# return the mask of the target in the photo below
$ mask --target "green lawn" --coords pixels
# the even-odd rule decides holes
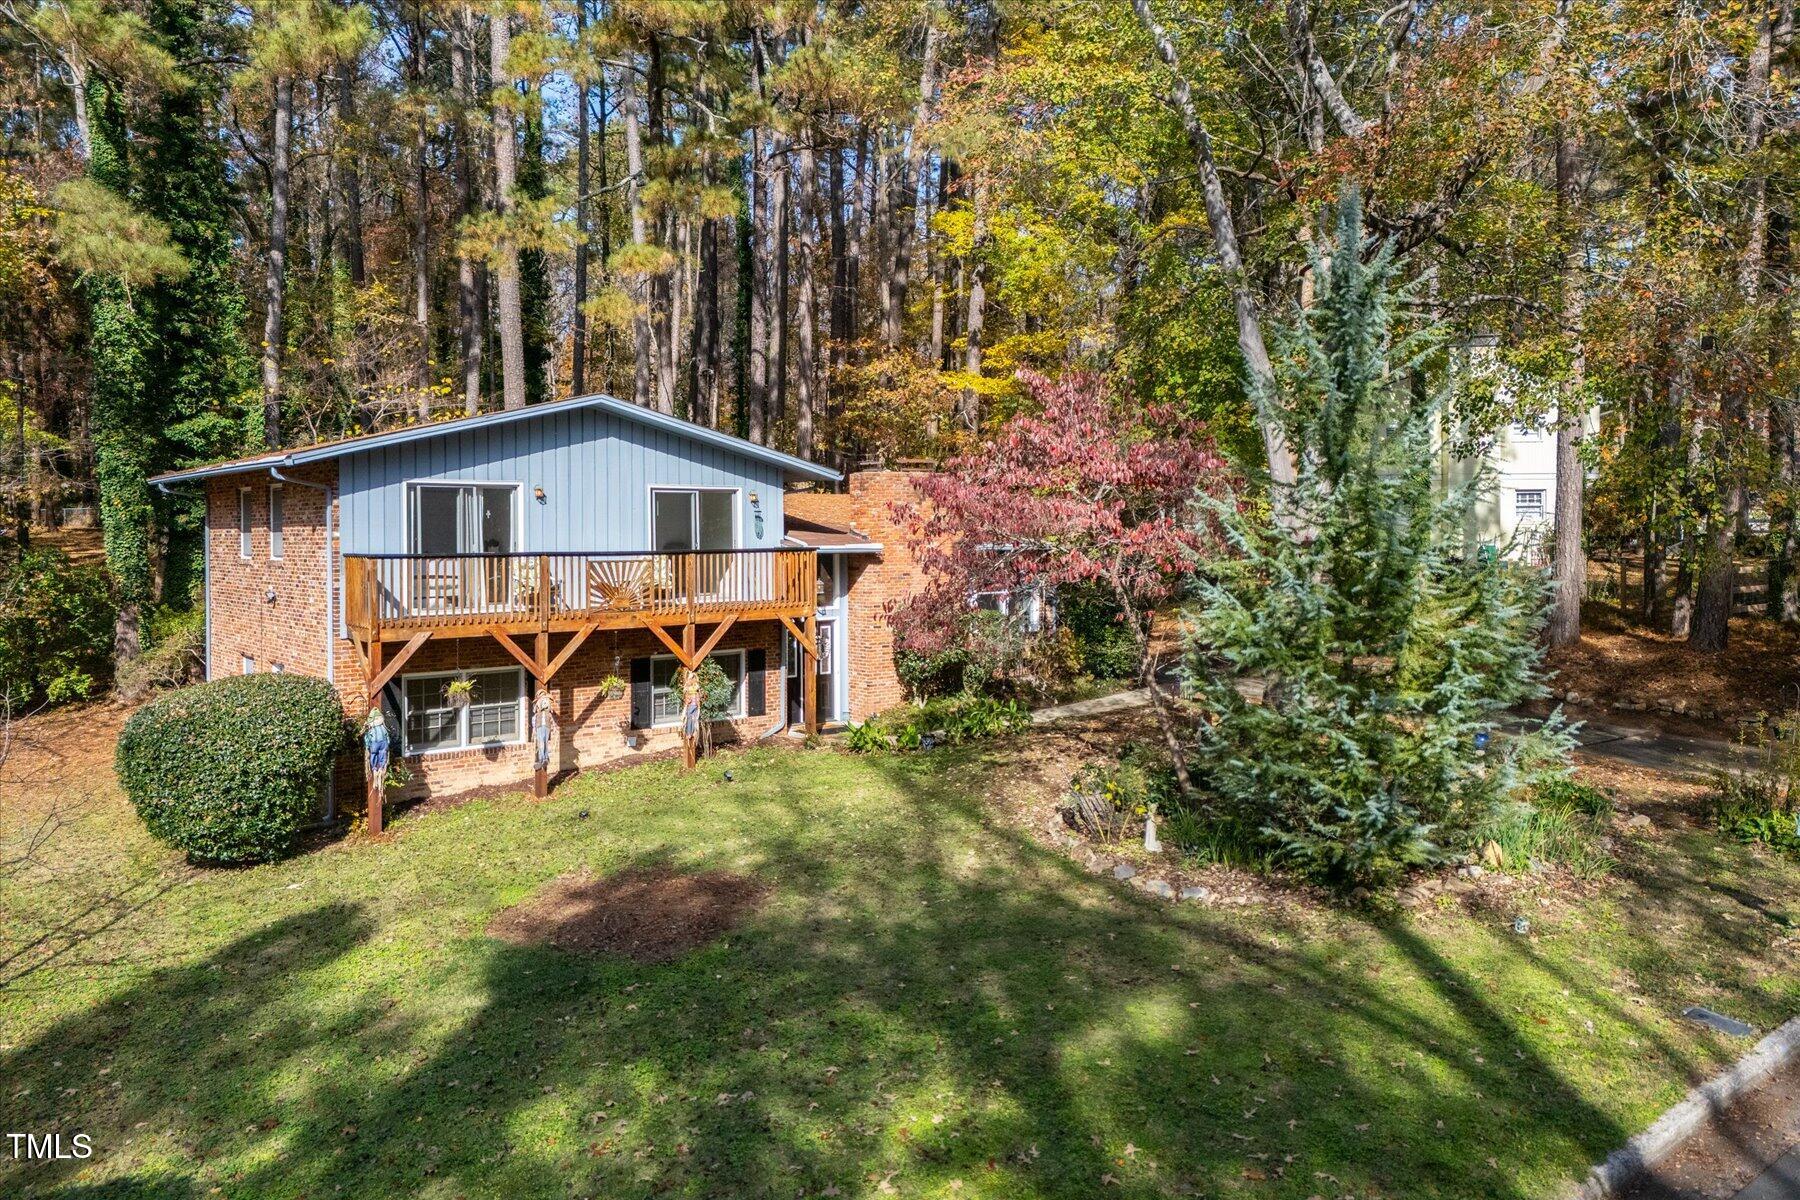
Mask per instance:
[[[0,914],[22,931],[57,907],[93,936],[9,950],[0,991],[0,1130],[87,1132],[99,1150],[91,1161],[24,1167],[0,1159],[0,1196],[538,1196],[1550,1196],[1743,1046],[1675,1019],[1695,999],[1770,1027],[1800,1000],[1787,921],[1800,913],[1800,869],[1690,830],[1632,851],[1601,898],[1531,912],[1532,937],[1509,933],[1510,910],[1382,917],[1307,909],[1169,907],[1088,875],[994,815],[997,791],[1040,786],[1037,746],[1020,743],[904,757],[768,750],[724,758],[685,775],[672,763],[573,781],[544,804],[506,797],[402,820],[391,843],[346,842],[271,867],[192,873],[146,845],[113,797],[60,843],[77,873],[52,886],[42,874],[0,893]],[[512,946],[483,935],[490,917],[561,873],[654,864],[753,872],[774,889],[762,910],[727,939],[658,967]],[[69,898],[83,877],[133,888],[131,912],[85,910]]]

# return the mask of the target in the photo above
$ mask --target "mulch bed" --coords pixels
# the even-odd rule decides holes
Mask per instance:
[[[632,869],[602,878],[583,872],[558,878],[521,903],[499,913],[487,927],[488,935],[515,945],[547,945],[579,954],[621,954],[641,963],[668,962],[728,932],[759,907],[771,889],[756,879],[723,871],[687,873],[656,867]]]
[[[1714,654],[1692,650],[1684,640],[1634,624],[1613,606],[1590,603],[1583,607],[1583,636],[1578,643],[1552,652],[1545,665],[1554,672],[1553,687],[1561,693],[1576,691],[1582,699],[1574,707],[1591,709],[1603,719],[1648,725],[1672,733],[1730,740],[1742,722],[1760,713],[1781,714],[1800,702],[1800,628],[1755,616],[1733,617],[1726,651]]]

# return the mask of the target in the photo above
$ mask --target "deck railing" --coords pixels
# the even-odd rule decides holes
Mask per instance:
[[[809,549],[754,549],[726,551],[472,554],[451,556],[346,554],[344,558],[344,609],[348,624],[361,633],[490,626],[547,628],[593,620],[630,624],[714,620],[727,614],[798,617],[816,605],[816,553]]]

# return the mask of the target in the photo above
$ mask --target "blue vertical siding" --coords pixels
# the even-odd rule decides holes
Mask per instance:
[[[521,484],[522,551],[629,551],[649,548],[649,492],[661,485],[738,488],[739,538],[743,548],[778,545],[783,531],[782,468],[596,409],[576,409],[348,455],[340,461],[342,548],[345,553],[402,553],[408,550],[407,484],[423,480]],[[540,504],[532,493],[540,486],[546,497]]]

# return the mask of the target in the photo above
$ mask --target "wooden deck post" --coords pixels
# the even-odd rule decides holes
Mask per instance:
[[[365,755],[364,765],[367,776],[367,799],[366,818],[368,833],[379,836],[383,831],[383,813],[385,781],[381,775],[370,769]],[[382,671],[383,643],[377,638],[370,641],[368,655],[368,684],[367,705],[369,710],[375,710],[380,704],[380,686],[376,682]],[[391,745],[397,747],[400,743],[400,731],[395,731]]]
[[[537,666],[536,674],[539,687],[548,692],[549,686],[549,636],[547,632],[540,631],[535,638],[535,659]],[[546,765],[536,767],[534,774],[534,795],[540,800],[548,795],[548,769]],[[548,589],[547,574],[540,577],[545,581],[546,594]],[[533,738],[533,752],[535,757],[535,738]]]
[[[818,627],[816,611],[805,617],[805,630],[811,649],[802,643],[802,658],[804,706],[803,710],[806,731],[810,735],[816,735],[819,729],[818,711],[818,661],[816,652]]]
[[[684,625],[682,639],[682,656],[686,669],[697,671],[699,664],[695,659],[695,643],[696,631],[692,619],[692,602],[690,589],[689,621]],[[683,728],[684,756],[685,766],[691,770],[697,763],[697,751],[698,735],[690,736],[686,733],[684,707]]]

